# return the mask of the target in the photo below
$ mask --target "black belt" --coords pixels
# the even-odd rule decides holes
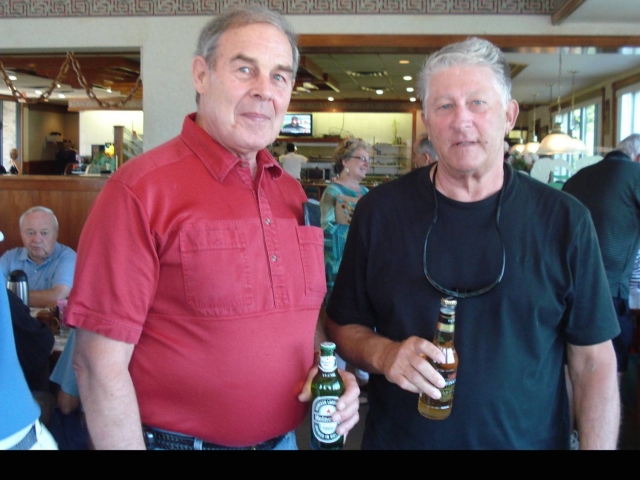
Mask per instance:
[[[25,437],[13,446],[7,450],[30,450],[37,441],[36,427],[35,422],[25,436]]]
[[[241,447],[232,447],[219,445],[204,441],[198,438],[169,433],[149,427],[143,426],[143,436],[147,449],[158,448],[168,450],[272,450],[284,437],[284,435],[278,436],[261,443],[249,446]]]

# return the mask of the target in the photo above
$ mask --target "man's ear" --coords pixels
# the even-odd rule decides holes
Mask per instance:
[[[519,112],[519,105],[517,101],[512,98],[507,105],[506,112],[506,127],[505,136],[514,128]]]
[[[198,56],[193,59],[192,66],[192,75],[195,89],[198,93],[202,94],[204,90],[204,84],[208,81],[210,73],[209,66],[203,56]]]

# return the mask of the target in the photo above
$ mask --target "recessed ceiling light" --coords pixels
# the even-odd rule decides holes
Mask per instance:
[[[410,63],[409,60],[406,60],[402,59],[404,60],[399,60],[399,64],[408,64]]]
[[[416,100],[416,97],[410,97],[410,101],[413,102],[417,101]]]
[[[37,95],[42,95],[43,92],[40,90],[36,90],[33,92]]]
[[[403,80],[408,81],[412,80],[412,77],[409,75],[407,75],[403,77]]]
[[[112,89],[110,87],[105,90],[109,93],[112,93]]]
[[[331,102],[334,101],[334,97],[328,97],[328,99],[327,100]]]
[[[17,76],[13,75],[9,75],[8,78],[13,81],[17,80]]]
[[[381,95],[384,93],[383,90],[379,89],[377,91],[376,89],[376,94]]]
[[[66,98],[64,94],[63,93],[59,93],[58,96],[58,97],[62,99],[62,98]]]
[[[59,88],[61,88],[61,84],[57,83],[56,82],[56,87]]]
[[[407,87],[406,90],[408,92],[413,92],[414,90],[414,88],[412,87]]]

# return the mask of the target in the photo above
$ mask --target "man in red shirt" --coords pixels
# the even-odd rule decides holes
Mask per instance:
[[[66,310],[66,321],[78,329],[74,363],[90,434],[96,449],[137,449],[148,448],[175,449],[296,449],[295,430],[306,416],[314,367],[314,345],[325,337],[316,321],[325,291],[322,230],[303,223],[303,204],[307,198],[299,182],[285,173],[266,148],[277,136],[290,100],[298,59],[295,35],[281,15],[259,7],[249,7],[217,16],[202,29],[192,68],[198,111],[186,117],[181,135],[125,164],[109,180],[95,204],[83,230],[78,249],[77,280]],[[341,371],[347,387],[332,417],[343,435],[358,422],[358,388],[354,375]]]

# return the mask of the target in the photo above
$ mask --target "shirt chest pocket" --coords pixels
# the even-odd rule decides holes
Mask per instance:
[[[180,234],[180,251],[186,300],[189,305],[200,311],[205,310],[211,313],[224,314],[247,312],[254,303],[251,270],[245,235],[241,230],[230,229],[201,229],[183,230]]]

